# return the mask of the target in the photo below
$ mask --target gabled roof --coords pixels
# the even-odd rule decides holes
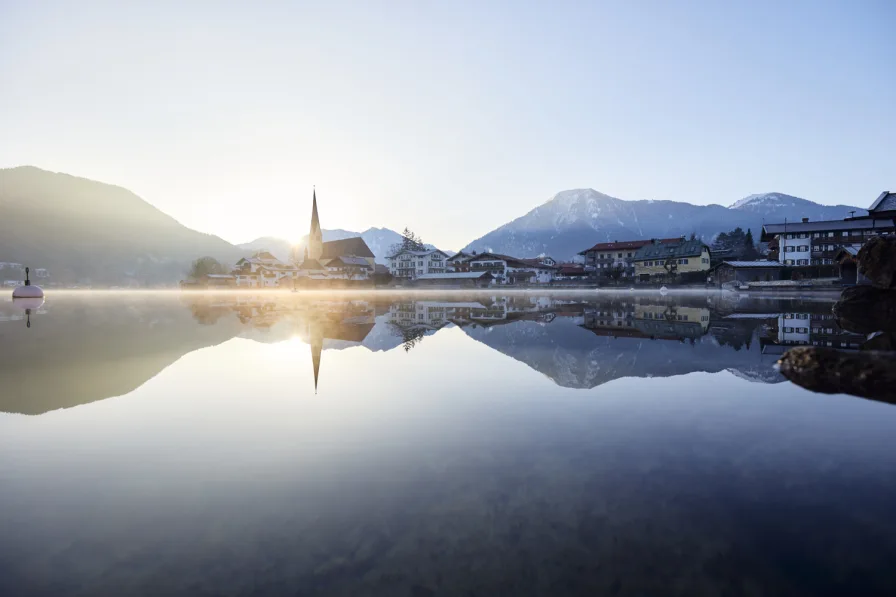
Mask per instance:
[[[312,271],[324,271],[325,269],[318,260],[312,259],[306,259],[297,267],[301,270]]]
[[[487,279],[491,278],[491,274],[487,271],[481,271],[477,272],[457,272],[447,273],[425,274],[417,276],[417,280],[447,280],[476,279]],[[483,306],[477,305],[481,308]]]
[[[448,258],[448,261],[465,261],[475,256],[461,251]]]
[[[649,239],[625,241],[616,241],[603,243],[599,243],[577,254],[582,255],[588,252],[597,251],[630,250],[636,250],[651,243],[655,240],[662,244],[668,244],[681,242],[681,236],[676,238],[656,239]]]
[[[557,269],[557,266],[553,266],[542,264],[536,259],[523,259],[495,253],[481,253],[470,258],[468,262],[481,261],[504,261],[509,267],[526,268],[549,269]]]
[[[438,253],[443,255],[447,258],[447,254],[443,251],[436,249],[428,249],[420,251],[410,250],[400,250],[393,254],[388,256],[387,258],[394,258],[404,254],[412,255],[417,257],[429,255],[433,253]]]
[[[633,261],[640,261],[642,260],[675,257],[673,258],[695,257],[700,256],[704,249],[709,250],[709,248],[703,241],[698,239],[692,240],[684,240],[678,239],[678,244],[669,244],[657,243],[644,246],[637,251],[633,257]]]
[[[884,191],[869,208],[870,213],[896,210],[896,193]]]
[[[340,265],[344,265],[357,266],[368,269],[372,269],[367,260],[361,257],[341,256],[333,259],[327,263],[327,267],[336,267]]]
[[[346,256],[369,257],[374,259],[375,256],[365,242],[362,237],[352,237],[345,239],[323,242],[321,258],[332,259],[337,257]]]
[[[739,261],[733,260],[731,261],[723,261],[722,264],[737,268],[778,268],[785,267],[784,264],[777,261]]]
[[[807,222],[795,222],[768,224],[763,225],[763,238],[773,235],[788,233],[806,233],[828,231],[838,231],[882,229],[892,228],[894,224],[893,220],[888,218],[876,219],[862,219],[838,220]]]

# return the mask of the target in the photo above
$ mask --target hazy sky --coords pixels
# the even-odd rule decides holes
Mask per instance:
[[[185,224],[239,243],[266,234],[296,239],[307,232],[312,184],[316,184],[324,228],[411,227],[427,241],[452,250],[542,203],[559,190],[588,187],[625,199],[663,199],[728,204],[750,193],[781,191],[821,202],[867,205],[884,189],[896,189],[896,3],[890,0],[749,2],[710,1],[604,2],[337,2],[168,2],[0,0],[0,167],[28,164],[123,185]]]

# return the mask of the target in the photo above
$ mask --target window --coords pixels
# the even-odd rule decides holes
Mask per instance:
[[[818,238],[820,237],[820,233],[816,232],[816,234],[815,232],[813,236],[814,238]]]
[[[806,259],[800,259],[798,262],[799,265],[808,265],[808,260]]]
[[[790,259],[786,260],[785,259],[785,264],[788,265],[793,265],[793,260],[788,260]]]
[[[794,235],[793,234],[789,234],[785,237],[788,239],[793,239],[794,237]]]
[[[847,231],[842,231],[842,236],[845,237],[849,236],[849,232]]]
[[[835,237],[834,236],[834,232],[828,232],[827,234],[829,238]]]
[[[630,258],[632,257],[632,253],[630,251],[628,254],[627,252],[627,257]]]

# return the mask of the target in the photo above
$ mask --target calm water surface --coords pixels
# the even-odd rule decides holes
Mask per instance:
[[[727,595],[896,595],[896,407],[853,397],[813,394],[779,378],[772,365],[787,346],[809,343],[858,349],[865,339],[839,330],[824,300],[759,300],[717,295],[568,297],[453,295],[397,299],[379,296],[56,294],[29,313],[3,298],[0,312],[0,595],[273,595],[328,596]]]

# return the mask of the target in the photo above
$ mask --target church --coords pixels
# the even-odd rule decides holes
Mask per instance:
[[[315,188],[313,195],[310,229],[306,246],[303,255],[293,254],[293,264],[298,269],[297,280],[344,280],[367,281],[375,270],[375,256],[361,236],[324,242],[320,223]]]

